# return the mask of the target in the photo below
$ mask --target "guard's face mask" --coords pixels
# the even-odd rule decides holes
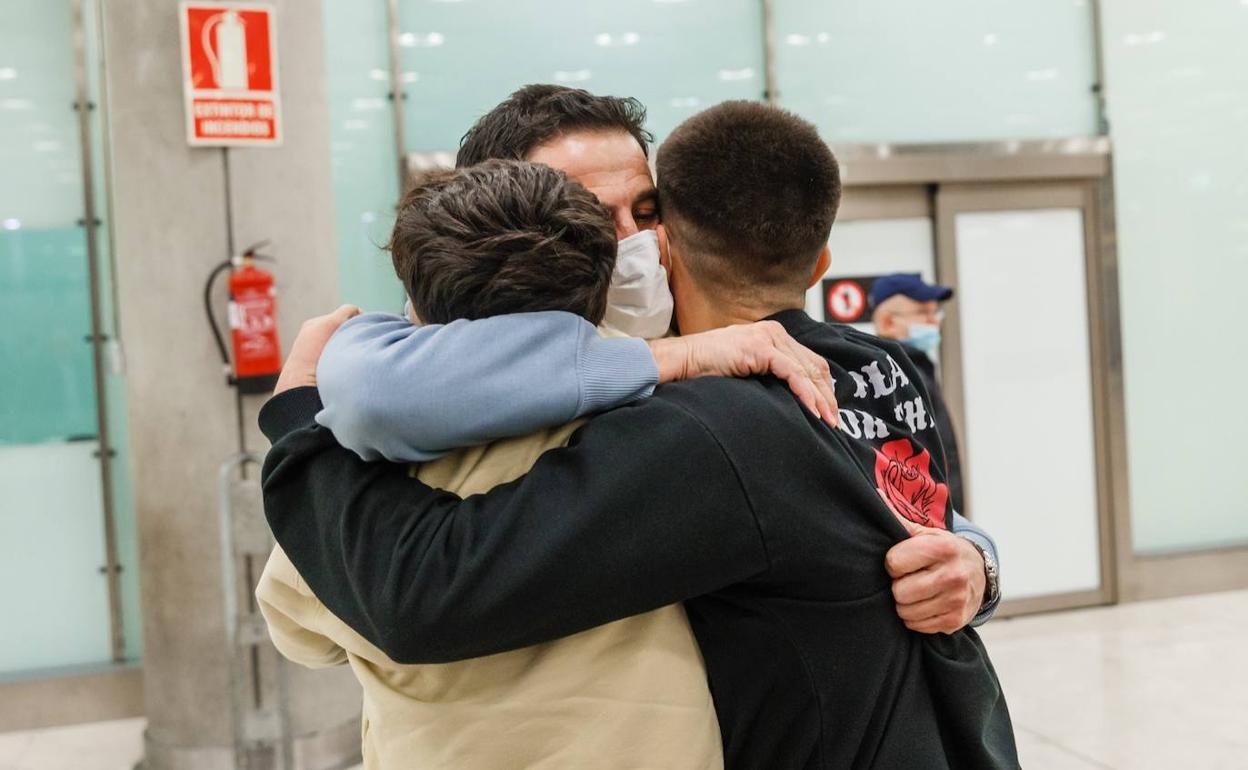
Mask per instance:
[[[673,315],[673,300],[665,270],[661,264],[657,233],[653,230],[644,230],[619,241],[616,262],[608,293],[608,305],[602,325],[606,329],[630,336],[654,340],[668,333]]]
[[[904,342],[928,354],[929,357],[934,357],[941,341],[940,325],[914,322],[910,322],[908,334]]]

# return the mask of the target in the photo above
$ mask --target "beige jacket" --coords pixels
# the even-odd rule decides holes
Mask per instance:
[[[274,548],[255,593],[275,645],[289,660],[314,668],[349,663],[363,688],[362,752],[368,770],[494,770],[517,768],[585,770],[591,768],[702,770],[723,768],[721,740],[703,663],[682,606],[674,605],[533,647],[450,664],[398,665],[327,610],[308,588],[280,548]],[[418,477],[427,484],[468,497],[523,475],[546,449],[565,445],[579,422],[561,428],[461,451],[421,467]]]

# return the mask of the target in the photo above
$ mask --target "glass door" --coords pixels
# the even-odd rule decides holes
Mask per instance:
[[[967,514],[991,532],[998,544],[1003,564],[1002,586],[1007,614],[1107,602],[1111,599],[1110,477],[1105,429],[1107,368],[1098,321],[1096,183],[1073,182],[1049,184],[975,184],[942,186],[936,194],[939,262],[941,279],[958,287],[945,324],[944,379],[950,408],[964,430],[963,463]]]

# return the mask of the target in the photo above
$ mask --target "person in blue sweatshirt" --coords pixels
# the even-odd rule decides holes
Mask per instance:
[[[1018,767],[1008,709],[983,644],[969,627],[935,634],[947,608],[912,599],[923,589],[899,580],[915,550],[899,554],[895,543],[926,541],[935,552],[957,554],[941,443],[924,406],[927,396],[913,364],[897,344],[811,319],[801,310],[805,290],[828,266],[827,236],[840,198],[839,170],[813,126],[791,114],[755,103],[729,101],[680,125],[659,151],[659,178],[671,240],[670,261],[677,327],[695,333],[766,319],[824,358],[835,379],[841,419],[836,429],[800,404],[775,378],[708,378],[662,386],[649,398],[600,414],[578,430],[567,447],[546,452],[526,476],[467,499],[432,489],[413,477],[405,465],[364,461],[312,420],[322,406],[316,388],[283,389],[263,409],[260,424],[274,443],[263,472],[266,514],[277,540],[329,610],[399,663],[436,663],[487,655],[560,637],[682,600],[705,660],[729,768]],[[928,573],[919,582],[946,583],[945,575]],[[752,173],[742,175],[738,159],[749,156]],[[299,364],[315,357],[315,340]]]

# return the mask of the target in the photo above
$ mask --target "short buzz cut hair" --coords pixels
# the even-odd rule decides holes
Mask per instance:
[[[757,102],[729,101],[707,109],[678,126],[659,149],[657,160],[658,188],[667,230],[695,279],[737,294],[774,290],[804,289],[821,250],[826,244],[840,203],[841,185],[837,161],[812,124],[789,112]]]
[[[520,88],[480,118],[462,137],[456,161],[456,167],[466,167],[490,159],[525,159],[536,148],[550,139],[576,131],[625,131],[635,139],[646,155],[653,136],[644,128],[646,109],[636,98],[595,95],[585,90],[550,84],[531,84]]]
[[[401,201],[388,248],[417,315],[424,323],[441,323],[513,313],[557,310],[574,313],[597,325],[605,315],[607,294],[616,256],[616,238],[610,214],[592,193],[560,171],[544,165],[515,160],[493,160],[464,169],[431,171],[417,177]]]

